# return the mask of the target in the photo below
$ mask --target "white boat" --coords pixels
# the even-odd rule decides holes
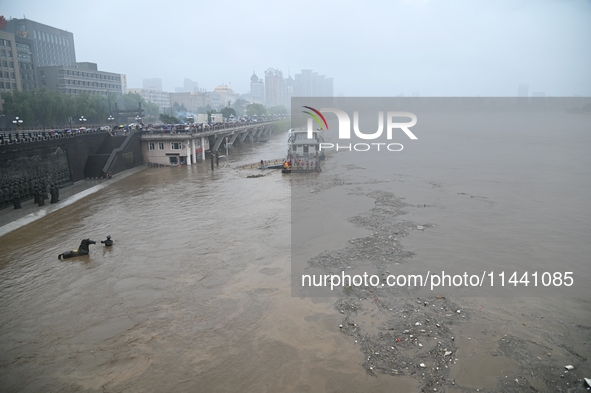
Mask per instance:
[[[307,129],[290,129],[288,132],[288,151],[286,160],[284,164],[283,173],[298,173],[321,172],[320,161],[324,160],[324,153],[320,151],[320,143],[324,141],[322,134],[322,130],[315,130],[312,134],[312,139],[308,139],[308,133]]]

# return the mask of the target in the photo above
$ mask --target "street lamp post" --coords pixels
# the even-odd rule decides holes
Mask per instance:
[[[140,123],[142,119],[138,114],[135,119],[136,121],[136,129],[140,129]]]
[[[189,123],[189,132],[193,134],[194,128],[191,127],[194,125],[194,117],[192,115],[188,115],[186,118],[188,123]]]
[[[114,118],[111,114],[108,118],[108,120],[112,126],[114,119]]]
[[[13,123],[16,125],[17,129],[17,140],[18,138],[18,133],[20,130],[21,125],[23,122],[23,120],[18,117],[16,117],[14,121],[13,119]]]
[[[229,139],[230,138],[226,137],[226,141],[225,145],[226,151],[226,157],[227,165],[229,160],[229,156],[228,147]]]
[[[87,120],[84,116],[81,116],[79,120],[82,125],[82,128]]]

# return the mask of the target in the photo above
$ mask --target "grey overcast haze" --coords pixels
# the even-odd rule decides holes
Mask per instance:
[[[253,69],[260,78],[268,68],[280,69],[285,77],[310,69],[334,79],[334,94],[348,96],[389,96],[418,94],[422,96],[516,96],[520,84],[528,85],[530,94],[540,92],[548,96],[591,96],[591,1],[510,0],[492,1],[371,0],[367,1],[192,1],[124,1],[120,0],[76,1],[1,0],[0,13],[7,18],[24,18],[73,32],[77,61],[97,62],[99,70],[127,74],[127,88],[142,87],[143,78],[162,78],[164,91],[172,91],[187,78],[199,83],[199,88],[211,91],[218,85],[227,84],[239,94],[248,92]]]

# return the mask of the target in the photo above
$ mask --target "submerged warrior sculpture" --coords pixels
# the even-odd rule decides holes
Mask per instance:
[[[58,258],[67,258],[89,254],[89,245],[92,244],[96,244],[96,242],[92,240],[88,239],[83,239],[78,249],[76,250],[70,250],[58,255]]]
[[[112,240],[110,235],[108,235],[106,240],[101,241],[101,243],[105,244],[105,246],[112,246],[113,244],[113,240]]]

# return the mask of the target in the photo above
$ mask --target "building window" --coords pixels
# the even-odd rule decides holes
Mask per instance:
[[[163,142],[159,142],[158,144],[159,150],[164,150],[164,144]]]
[[[183,147],[182,143],[178,142],[172,142],[171,145],[171,149],[174,150],[182,150],[183,148]]]
[[[149,150],[155,150],[155,144],[154,142],[150,142],[149,145]]]

